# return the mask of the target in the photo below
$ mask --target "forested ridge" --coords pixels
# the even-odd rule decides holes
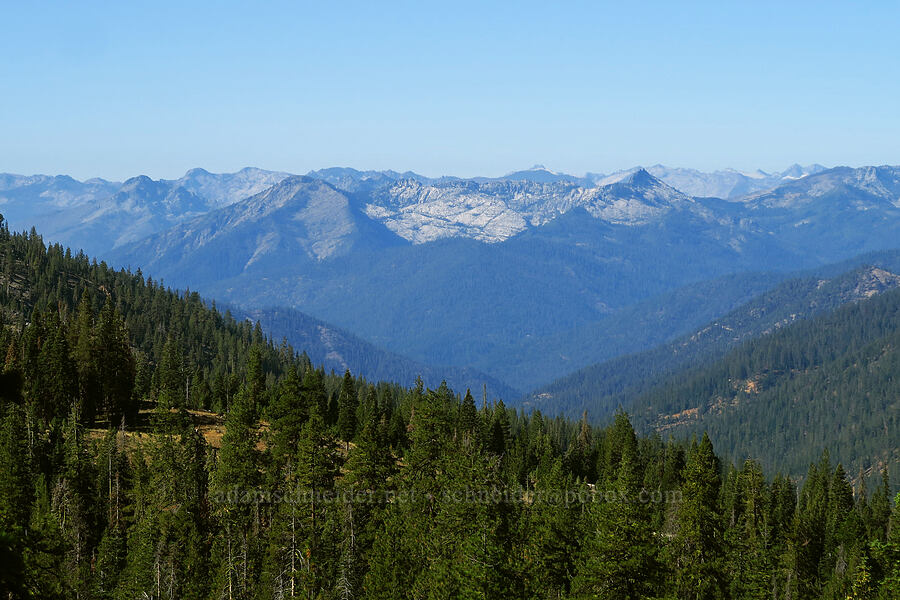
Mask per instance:
[[[749,456],[760,459],[767,467],[775,466],[797,474],[826,446],[841,456],[855,477],[860,471],[877,472],[886,466],[895,474],[900,463],[900,445],[897,431],[900,426],[900,352],[900,290],[892,290],[864,301],[847,305],[808,321],[800,321],[768,335],[748,341],[717,361],[672,375],[632,402],[630,408],[640,426],[661,428],[682,436],[707,430],[722,451],[738,459]]]
[[[829,313],[845,304],[865,299],[896,287],[900,282],[900,259],[894,251],[861,256],[854,261],[825,267],[790,278],[691,332],[650,350],[621,356],[583,368],[536,390],[524,401],[530,406],[541,408],[550,406],[565,414],[576,416],[586,410],[593,419],[600,421],[612,415],[619,406],[629,407],[633,402],[669,376],[707,365],[723,358],[729,351],[742,343],[802,320]]]
[[[900,593],[900,515],[886,472],[852,484],[838,460],[821,449],[802,482],[764,470],[755,460],[733,465],[719,458],[706,434],[685,441],[637,436],[624,412],[603,429],[580,421],[521,413],[448,389],[408,388],[323,372],[287,345],[272,344],[259,328],[218,313],[195,294],[174,293],[140,275],[114,271],[55,245],[47,249],[38,234],[12,234],[0,227],[2,346],[5,350],[0,398],[0,586],[8,598],[615,598],[897,598]],[[197,421],[200,412],[225,412],[225,436],[214,446],[201,436]]]

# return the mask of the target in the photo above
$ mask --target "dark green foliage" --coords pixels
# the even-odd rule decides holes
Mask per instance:
[[[358,398],[357,392],[351,375],[349,369],[345,373],[338,399],[338,408],[337,429],[339,437],[347,443],[349,449],[349,442],[353,439],[356,432],[357,424]]]
[[[722,537],[722,527],[718,510],[718,496],[720,484],[718,460],[715,455],[709,438],[705,434],[698,445],[695,439],[688,454],[681,491],[681,498],[676,515],[676,530],[670,546],[670,554],[675,576],[675,587],[679,598],[711,599],[723,597],[725,580],[722,573],[722,561],[724,553],[724,541]]]
[[[900,379],[895,376],[900,367],[900,290],[893,290],[808,321],[802,321],[743,344],[718,361],[665,379],[630,405],[638,428],[662,427],[682,435],[707,431],[727,456],[742,460],[747,457],[757,457],[766,469],[778,469],[797,477],[825,446],[843,457],[851,475],[886,465],[892,476],[900,466],[896,440],[900,421]]]
[[[896,285],[892,281],[881,282],[876,267],[900,272],[900,253],[895,251],[864,256],[851,263],[820,268],[785,281],[768,290],[762,286],[754,293],[747,292],[745,303],[709,313],[709,320],[696,322],[697,329],[654,348],[636,353],[618,352],[618,357],[580,369],[538,389],[529,396],[529,404],[542,408],[549,407],[574,417],[586,410],[594,421],[600,421],[612,415],[619,406],[628,406],[666,376],[721,359],[730,350],[746,340],[763,335],[784,324],[825,314],[847,303],[866,297],[867,293],[885,291]],[[741,284],[743,278],[753,282],[753,276],[738,276],[689,287],[686,292],[692,304],[707,307],[719,293],[718,288],[730,289]],[[615,320],[625,322],[621,327],[632,327],[634,322],[649,318],[644,313],[669,315],[670,304],[680,299],[674,298],[662,303],[664,309],[643,305],[643,312],[616,316]],[[608,332],[595,336],[608,344]],[[654,323],[646,326],[655,329],[660,327]]]
[[[738,469],[717,457],[708,436],[693,444],[636,435],[628,416],[620,412],[608,427],[509,410],[502,402],[477,404],[469,392],[462,399],[445,385],[428,390],[420,380],[412,389],[324,372],[286,346],[268,344],[259,328],[224,317],[191,294],[177,295],[125,273],[115,273],[40,245],[39,238],[2,233],[10,285],[0,298],[0,347],[8,348],[0,390],[0,587],[10,598],[492,598],[895,598],[900,578],[900,521],[887,474],[865,494],[826,456],[811,467],[797,494],[794,482],[780,475],[769,481],[759,462],[746,462]],[[218,417],[197,408],[227,408],[222,439],[201,435],[220,431]]]
[[[651,507],[642,495],[641,476],[637,441],[626,416],[619,414],[613,431],[621,437],[613,451],[618,458],[617,467],[608,470],[608,478],[616,483],[608,487],[603,498],[591,504],[587,516],[587,533],[578,570],[572,584],[574,597],[624,599],[656,597],[663,579],[663,565],[660,559],[660,548],[653,531]]]

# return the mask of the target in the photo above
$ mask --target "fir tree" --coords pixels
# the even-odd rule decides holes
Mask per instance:
[[[572,584],[573,595],[577,598],[635,599],[656,597],[662,578],[662,565],[658,557],[658,548],[651,526],[651,515],[647,497],[642,495],[641,480],[637,454],[637,441],[624,415],[619,415],[615,427],[621,437],[616,455],[621,457],[614,486],[606,490],[600,490],[597,499],[591,503],[588,513],[588,532],[578,570]]]
[[[679,598],[702,600],[724,597],[721,562],[723,543],[717,499],[720,483],[718,462],[708,437],[705,433],[700,443],[691,448],[684,471],[684,482],[681,488],[682,499],[677,514],[677,528],[671,547],[675,591]]]
[[[347,445],[349,451],[349,443],[355,435],[357,423],[358,398],[353,379],[348,369],[344,376],[338,399],[339,410],[337,422],[338,435]]]

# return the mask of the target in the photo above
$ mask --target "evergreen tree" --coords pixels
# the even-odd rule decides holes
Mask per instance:
[[[337,422],[337,428],[339,437],[347,443],[347,448],[349,451],[349,443],[353,438],[356,431],[357,421],[358,398],[353,379],[348,369],[344,376],[338,399],[339,412]]]
[[[702,600],[724,597],[721,561],[723,546],[720,518],[717,505],[717,497],[720,484],[719,465],[708,436],[704,434],[700,443],[692,446],[684,471],[684,482],[681,489],[682,497],[677,514],[677,529],[671,545],[671,554],[674,571],[674,585],[676,594],[679,598]]]
[[[313,598],[326,586],[335,567],[337,556],[332,546],[334,542],[323,535],[329,520],[336,519],[336,503],[331,501],[335,478],[338,472],[338,461],[335,441],[329,434],[317,409],[312,407],[309,418],[303,427],[297,449],[295,485],[292,491],[293,502],[291,506],[292,511],[296,510],[300,516],[302,536],[298,546],[301,550],[301,561],[292,568],[292,585],[296,584]]]
[[[56,417],[63,418],[76,408],[78,386],[77,371],[70,357],[69,346],[62,325],[54,317],[50,322],[45,340],[40,351],[38,361],[40,388],[38,392],[38,400],[43,421],[47,422]]]
[[[775,575],[771,552],[772,544],[772,528],[770,524],[769,493],[761,467],[757,462],[747,460],[740,471],[733,471],[735,485],[734,504],[726,513],[724,540],[726,545],[726,571],[731,584],[730,597],[763,599],[770,596]]]
[[[637,440],[625,416],[621,412],[614,427],[622,437],[616,455],[621,457],[614,487],[601,491],[588,510],[588,533],[577,573],[572,584],[574,598],[587,598],[634,599],[656,597],[662,578],[662,565],[658,557],[658,548],[651,525],[651,513],[646,496],[642,495],[641,480],[637,454]]]
[[[212,489],[214,506],[221,533],[217,540],[217,552],[220,569],[217,583],[219,594],[232,600],[249,596],[255,585],[254,549],[258,541],[258,503],[255,495],[260,481],[259,458],[256,449],[258,433],[254,407],[249,392],[245,386],[236,396],[226,418],[224,434],[216,470],[213,476]]]
[[[301,378],[296,368],[289,370],[285,377],[279,384],[272,401],[267,410],[267,414],[272,424],[272,431],[270,439],[271,447],[271,454],[273,462],[271,475],[277,480],[281,480],[285,475],[293,472],[295,450],[301,434],[302,427],[309,415],[309,408],[303,393]]]
[[[471,391],[467,388],[463,401],[460,406],[459,411],[458,427],[461,435],[466,435],[477,440],[479,427],[477,410],[475,404]]]
[[[900,493],[894,499],[894,505],[885,542],[877,539],[871,543],[872,552],[881,577],[878,587],[877,599],[884,600],[900,597]]]
[[[13,537],[24,535],[30,516],[31,502],[33,497],[32,476],[32,468],[28,446],[26,426],[26,415],[23,407],[13,404],[0,404],[0,529]]]
[[[89,293],[85,289],[77,308],[73,325],[69,328],[71,353],[77,370],[78,394],[80,403],[79,412],[85,423],[92,424],[96,415],[97,410],[96,401],[99,395],[99,390],[94,353],[96,347],[94,325],[94,311]]]
[[[114,306],[112,298],[108,298],[100,315],[95,336],[96,346],[94,350],[94,371],[97,373],[99,404],[111,425],[116,426],[124,418],[133,422],[136,415],[136,405],[131,401],[136,372],[136,365],[131,350],[127,332],[120,316]]]
[[[494,407],[490,426],[489,449],[494,453],[498,455],[504,455],[509,444],[510,436],[510,427],[509,416],[506,408],[502,400],[499,400]]]
[[[161,406],[169,408],[181,408],[187,406],[186,399],[187,383],[185,375],[185,367],[183,363],[183,352],[180,344],[175,336],[170,333],[163,349],[162,358],[157,369],[157,376],[159,383],[157,401]]]
[[[791,542],[794,568],[794,575],[797,597],[802,599],[819,597],[824,583],[819,569],[825,555],[829,489],[829,476],[831,467],[829,455],[826,451],[818,464],[811,465],[800,492],[797,505],[794,531]]]
[[[576,561],[583,538],[579,523],[582,507],[578,502],[570,501],[581,488],[576,486],[572,476],[565,468],[562,460],[554,450],[548,437],[543,433],[538,442],[541,455],[540,461],[532,474],[533,488],[530,493],[531,502],[525,502],[522,507],[524,513],[519,521],[523,530],[520,535],[524,538],[521,564],[519,568],[524,575],[526,594],[530,597],[564,597],[568,595],[570,582],[576,571]]]

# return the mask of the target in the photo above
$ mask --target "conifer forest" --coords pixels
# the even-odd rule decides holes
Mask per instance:
[[[5,598],[273,598],[654,598],[895,599],[900,597],[900,509],[887,473],[850,473],[825,448],[802,479],[764,470],[757,461],[724,462],[705,433],[682,439],[638,434],[623,410],[606,426],[508,408],[475,390],[408,388],[317,368],[301,351],[265,337],[258,325],[236,319],[190,292],[178,293],[142,274],[115,270],[56,245],[46,246],[38,233],[16,234],[3,227],[0,238],[3,367],[0,430],[0,579]]]

